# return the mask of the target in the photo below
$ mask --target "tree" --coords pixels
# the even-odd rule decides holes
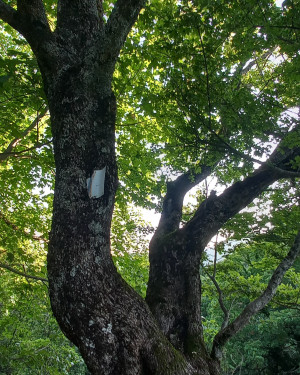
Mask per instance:
[[[53,375],[60,374],[84,374],[84,364],[82,358],[63,335],[59,329],[54,318],[51,313],[46,285],[35,282],[31,279],[18,276],[12,282],[11,277],[15,274],[6,272],[0,275],[1,285],[0,328],[1,326],[0,345],[0,375],[11,374],[49,374]],[[82,371],[76,372],[76,368]]]
[[[163,164],[173,161],[171,169],[179,174],[176,179],[168,182],[161,209],[161,220],[150,244],[150,270],[146,302],[126,284],[116,270],[110,254],[110,226],[118,182],[115,146],[116,101],[112,88],[112,80],[119,54],[146,1],[140,0],[117,0],[110,7],[107,1],[61,0],[57,2],[57,13],[54,27],[50,22],[51,6],[41,0],[18,0],[16,6],[14,1],[0,1],[0,17],[27,40],[36,58],[41,74],[50,113],[56,172],[52,223],[47,262],[51,307],[63,332],[79,349],[90,371],[95,374],[219,374],[223,345],[271,300],[286,271],[293,263],[300,251],[300,231],[296,237],[287,255],[276,268],[265,291],[247,306],[231,323],[225,324],[216,336],[210,354],[205,347],[201,317],[201,282],[199,270],[205,247],[226,222],[277,181],[299,177],[299,127],[293,118],[280,124],[279,119],[283,111],[296,105],[297,89],[287,93],[287,78],[297,60],[297,40],[296,7],[287,1],[285,11],[280,11],[271,3],[264,1],[262,7],[256,5],[247,25],[250,29],[237,36],[228,21],[232,11],[236,11],[233,25],[241,27],[240,18],[244,20],[250,9],[237,10],[233,4],[179,1],[166,1],[168,9],[158,0],[142,15],[151,26],[147,31],[157,39],[166,25],[169,33],[163,39],[163,49],[179,45],[175,61],[172,51],[162,63],[167,75],[154,79],[156,85],[164,88],[168,111],[173,113],[168,124],[165,116]],[[183,200],[186,193],[213,173],[220,176],[226,168],[226,161],[231,168],[244,162],[243,173],[235,172],[219,179],[232,184],[218,195],[213,191],[203,199],[185,225],[181,226]],[[162,119],[162,103],[151,104],[157,91],[149,92],[154,80],[146,85],[147,92],[137,104],[145,104],[143,115],[155,114],[158,122]],[[287,60],[271,69],[270,57],[277,48],[283,48],[283,40],[288,38],[289,48],[281,50]],[[152,51],[143,40],[147,35],[137,33],[132,45],[150,55]],[[186,35],[176,45],[174,28],[181,19]],[[153,55],[152,75],[162,62]],[[186,55],[197,46],[191,63],[185,63]],[[251,43],[243,50],[241,46],[246,35],[251,36]],[[280,71],[282,75],[271,84],[273,71]],[[173,18],[174,24],[166,23],[166,8]],[[270,153],[268,141],[277,142],[276,148]],[[270,117],[264,112],[271,104],[274,108]],[[158,18],[151,23],[153,11],[158,11]],[[124,66],[125,57],[118,66],[121,73]],[[149,145],[145,142],[139,150],[144,152]],[[12,142],[4,155],[11,154]],[[261,146],[255,146],[257,140],[266,142]],[[172,157],[169,149],[178,146]],[[261,72],[261,64],[266,66],[264,76]],[[123,117],[127,120],[131,114],[128,110]],[[268,155],[267,161],[256,158]],[[254,170],[255,161],[261,165]],[[218,43],[220,48],[213,58]],[[195,79],[200,70],[201,79]],[[164,142],[168,136],[172,142]]]
[[[298,335],[299,317],[299,302],[298,293],[300,280],[299,275],[299,259],[286,274],[283,281],[271,303],[262,309],[238,335],[225,346],[222,363],[222,374],[233,374],[237,373],[250,374],[268,374],[295,373],[299,372],[299,357],[298,353],[299,339]],[[245,306],[260,295],[265,288],[269,278],[277,264],[285,255],[287,251],[286,245],[282,242],[271,233],[265,233],[253,241],[249,235],[244,237],[244,241],[226,247],[222,244],[217,244],[216,251],[222,255],[222,259],[207,267],[202,276],[203,284],[203,315],[206,341],[211,345],[215,335],[224,321],[237,317]],[[266,241],[266,237],[272,237],[273,241]],[[231,223],[229,227],[233,228],[237,223]],[[236,229],[241,233],[241,226]],[[243,223],[238,219],[239,224]]]

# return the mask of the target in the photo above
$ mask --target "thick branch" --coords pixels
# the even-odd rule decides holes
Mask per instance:
[[[51,30],[47,18],[43,2],[42,0],[17,0],[17,10],[14,9],[0,0],[0,18],[11,26],[24,36],[32,48],[37,57],[43,56],[49,58],[51,49],[45,46],[45,42],[51,41]]]
[[[78,36],[84,31],[92,37],[93,33],[98,32],[99,28],[102,23],[102,11],[101,2],[98,0],[58,0],[57,25],[57,29],[59,33],[62,33],[70,39],[78,40],[78,42],[81,40]]]
[[[146,0],[118,0],[115,5],[106,25],[106,33],[108,37],[110,44],[110,52],[113,59],[116,59],[125,41],[127,36],[136,20],[137,20],[139,14],[146,2]]]
[[[219,332],[215,337],[211,354],[212,358],[220,360],[222,353],[222,349],[226,342],[249,322],[250,318],[268,304],[275,294],[277,289],[281,282],[286,272],[293,264],[300,253],[300,229],[294,241],[294,243],[289,252],[274,272],[270,280],[266,289],[260,297],[250,303],[246,307],[238,317],[224,329]]]
[[[50,53],[50,49],[46,47],[45,42],[52,40],[52,33],[48,22],[46,13],[44,5],[42,0],[17,0],[17,11],[20,17],[21,22],[20,31],[27,40],[36,55],[38,59],[40,55],[45,57]]]
[[[168,233],[175,230],[179,228],[180,223],[182,215],[183,201],[185,196],[188,191],[201,182],[210,175],[212,171],[212,167],[206,166],[202,166],[200,173],[194,174],[190,171],[179,176],[176,180],[172,181],[167,184],[167,192],[164,198],[162,212],[159,224],[155,236]]]
[[[292,172],[291,163],[296,157],[300,155],[300,148],[290,149],[284,146],[284,140],[277,147],[266,163],[265,163],[250,176],[241,181],[237,182],[227,189],[219,196],[211,196],[202,203],[191,220],[186,225],[183,229],[192,241],[194,246],[203,248],[207,243],[228,220],[254,200],[258,196],[270,185],[280,179],[289,177],[290,172]]]
[[[2,268],[10,271],[18,275],[28,278],[44,282],[48,282],[48,280],[44,278],[36,276],[33,276],[23,272],[21,272],[6,264],[2,263],[0,263],[0,268]]]
[[[20,136],[12,140],[4,151],[5,152],[0,153],[0,162],[1,162],[7,159],[12,153],[13,148],[16,147],[20,140],[24,138],[28,135],[31,130],[35,129],[38,125],[40,120],[46,115],[48,111],[48,107],[47,107],[39,114],[38,114],[34,121],[20,134]]]
[[[27,18],[31,21],[36,22],[37,22],[37,20],[43,24],[44,26],[48,25],[48,22],[43,2],[42,0],[17,0],[17,10],[19,14]]]
[[[11,26],[15,29],[19,31],[20,31],[20,27],[21,23],[16,10],[14,9],[9,5],[3,2],[3,0],[0,0],[0,18]]]

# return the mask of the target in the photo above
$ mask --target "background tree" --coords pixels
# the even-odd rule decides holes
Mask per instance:
[[[292,198],[288,191],[272,191],[265,194],[264,201],[260,201],[261,209],[272,196],[276,194],[277,210],[271,214],[263,210],[255,212],[252,207],[246,212],[238,215],[226,224],[222,231],[224,236],[230,232],[229,243],[225,240],[216,244],[215,249],[218,261],[211,264],[206,260],[206,266],[202,269],[203,287],[203,311],[206,342],[211,344],[215,335],[225,320],[235,318],[248,302],[258,297],[264,289],[274,269],[287,252],[287,243],[292,240],[293,222],[296,226],[299,219],[291,220],[294,215],[299,215],[299,211],[293,207]],[[224,357],[222,367],[222,374],[233,374],[237,373],[253,374],[257,373],[268,374],[298,373],[299,369],[299,360],[298,351],[299,339],[297,334],[299,322],[299,258],[286,274],[272,302],[261,311],[224,349]],[[288,220],[291,225],[287,231],[286,224],[286,214],[291,215]],[[257,221],[259,215],[260,227],[256,227]],[[287,206],[291,209],[287,211],[281,208]],[[270,222],[277,225],[269,227]]]
[[[56,171],[52,226],[48,254],[48,276],[52,309],[63,332],[77,346],[92,374],[155,374],[219,374],[223,345],[270,301],[283,277],[298,255],[300,238],[296,228],[292,230],[295,240],[268,282],[266,290],[247,306],[233,321],[225,323],[215,337],[209,353],[204,342],[201,308],[201,281],[199,271],[205,249],[212,237],[236,214],[275,183],[273,189],[280,190],[282,179],[299,177],[299,127],[294,116],[288,116],[288,110],[297,105],[298,86],[290,87],[298,60],[298,41],[297,8],[294,3],[285,2],[285,7],[280,9],[271,2],[223,3],[217,2],[153,1],[141,17],[125,47],[115,75],[115,89],[121,104],[117,122],[117,138],[115,138],[115,100],[111,86],[118,55],[145,2],[119,0],[112,4],[100,1],[59,1],[57,6],[43,1],[0,1],[0,17],[25,37],[35,55],[42,77],[46,98],[50,113]],[[162,209],[161,220],[150,244],[150,272],[145,303],[123,280],[117,272],[110,255],[110,228],[117,184],[115,145],[116,139],[120,173],[120,192],[117,200],[124,203],[129,192],[135,202]],[[21,156],[29,152],[50,154],[49,131],[45,117],[47,110],[40,90],[35,110],[29,105],[28,114],[33,117],[13,136],[2,154],[5,169],[12,170],[8,156]],[[183,198],[189,190],[207,179],[211,175],[227,188],[221,193],[205,190],[191,216],[182,223]],[[4,222],[34,240],[37,229],[26,229],[24,218],[18,224],[18,210],[7,197]],[[42,170],[32,162],[27,164],[30,188],[39,183]],[[14,198],[25,196],[26,210],[32,206],[29,189],[20,189],[21,171],[14,184],[21,190]],[[26,151],[16,148],[29,134],[32,142]],[[2,68],[17,73],[21,69],[17,63]],[[11,57],[23,56],[24,42]],[[104,176],[103,186],[95,187],[98,174]],[[3,74],[1,83],[6,86],[10,79],[9,74]],[[15,128],[7,117],[6,133]],[[34,202],[41,207],[40,195]],[[158,203],[154,197],[165,197]],[[52,179],[48,172],[46,183]]]

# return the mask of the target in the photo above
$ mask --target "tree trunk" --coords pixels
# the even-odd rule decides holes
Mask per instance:
[[[51,304],[54,314],[67,337],[78,346],[92,374],[167,374],[205,374],[205,372],[196,372],[183,356],[175,352],[159,330],[146,304],[119,276],[112,261],[110,250],[110,228],[117,182],[117,170],[115,158],[115,144],[114,129],[116,109],[115,99],[110,87],[111,78],[107,72],[111,69],[104,66],[94,72],[89,68],[89,73],[86,83],[84,76],[87,68],[78,69],[74,67],[60,76],[51,77],[46,84],[52,123],[56,169],[55,194],[48,257],[48,272]],[[102,175],[103,187],[94,190],[94,184],[100,184],[96,181],[97,173]],[[100,77],[109,77],[108,81],[95,84]]]
[[[88,367],[92,374],[120,374],[124,375],[141,374],[208,374],[207,366],[195,368],[184,356],[174,350],[159,329],[145,302],[124,282],[115,269],[110,252],[110,228],[117,182],[117,170],[115,158],[115,144],[114,129],[116,109],[115,99],[111,89],[110,65],[104,66],[93,71],[89,65],[89,74],[86,83],[84,77],[87,67],[73,67],[61,75],[55,75],[46,81],[47,94],[51,116],[56,168],[56,177],[53,212],[53,218],[48,255],[48,272],[52,310],[63,332],[79,349]],[[103,189],[93,191],[93,184],[97,184],[96,175],[100,171],[103,179]],[[100,76],[110,79],[95,85]]]
[[[180,229],[180,224],[184,192],[192,187],[193,183],[188,181],[200,180],[206,177],[207,169],[202,168],[203,172],[187,179],[186,184],[181,183],[184,175],[168,185],[167,195],[164,200],[162,216],[158,227],[150,244],[150,273],[146,300],[162,331],[174,346],[186,356],[194,366],[203,366],[203,362],[207,364],[211,375],[216,375],[220,373],[220,363],[224,344],[228,339],[227,331],[221,332],[221,337],[216,336],[216,340],[212,353],[208,353],[204,345],[201,317],[201,290],[200,267],[203,251],[211,239],[226,222],[263,192],[270,185],[285,175],[290,173],[289,168],[290,162],[300,151],[299,147],[293,150],[279,145],[266,164],[242,181],[238,181],[218,196],[214,192],[200,205],[191,219]],[[246,317],[248,318],[265,306],[270,299],[265,298],[263,303],[259,300],[255,301],[254,306]],[[278,285],[278,279],[271,286],[273,296]],[[241,323],[235,333],[247,323],[248,319],[241,319]]]
[[[169,185],[164,202],[161,221],[150,245],[150,275],[146,303],[125,283],[117,272],[110,254],[110,229],[116,189],[118,184],[115,151],[115,128],[116,105],[111,83],[115,63],[128,33],[145,1],[141,0],[117,0],[107,23],[103,20],[102,0],[62,0],[58,1],[57,28],[54,33],[50,30],[42,0],[19,0],[17,10],[0,0],[0,17],[25,36],[36,56],[42,73],[51,116],[56,175],[52,225],[48,256],[48,273],[51,304],[55,316],[63,332],[79,349],[92,375],[218,375],[220,370],[219,342],[223,345],[226,338],[218,336],[213,355],[207,353],[203,338],[201,319],[201,282],[199,274],[200,261],[205,247],[211,238],[226,221],[248,204],[273,182],[285,175],[283,170],[300,151],[278,149],[270,159],[273,169],[265,165],[251,176],[235,184],[218,197],[213,194],[196,210],[194,217],[180,229],[183,199],[187,191],[206,177],[212,171],[213,166],[203,166],[200,174],[185,174]]]

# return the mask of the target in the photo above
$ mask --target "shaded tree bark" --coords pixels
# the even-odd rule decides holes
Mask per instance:
[[[146,300],[164,333],[176,348],[197,363],[198,357],[205,358],[210,365],[211,374],[218,374],[220,370],[220,357],[213,352],[211,357],[205,349],[201,319],[201,281],[199,273],[200,265],[203,253],[210,240],[227,221],[250,203],[273,183],[281,178],[288,177],[291,171],[290,162],[299,154],[300,149],[296,148],[292,150],[284,146],[286,140],[283,140],[274,151],[269,160],[251,175],[242,181],[238,181],[218,196],[214,192],[199,206],[194,215],[184,226],[180,228],[181,211],[183,198],[186,187],[182,183],[183,175],[178,178],[168,186],[168,191],[164,200],[163,211],[159,225],[150,243],[150,268],[149,281]],[[204,167],[202,174],[196,176],[195,180],[199,181],[207,176],[207,171]],[[258,308],[255,313],[270,301],[264,298],[265,303]],[[190,176],[190,186],[192,188],[194,179]],[[299,128],[295,128],[292,132],[298,132]],[[172,197],[176,197],[173,202]]]
[[[160,223],[150,245],[150,275],[146,304],[122,279],[117,272],[110,256],[110,226],[118,180],[115,153],[115,127],[116,105],[111,86],[113,71],[121,48],[145,1],[141,0],[118,0],[107,22],[103,21],[102,0],[58,0],[57,27],[53,33],[50,29],[42,0],[18,0],[17,11],[0,0],[0,17],[21,33],[27,40],[36,56],[42,74],[51,117],[56,173],[53,219],[48,254],[48,274],[51,305],[55,316],[63,332],[79,349],[92,374],[119,374],[126,375],[141,374],[212,375],[218,373],[220,357],[216,354],[231,333],[222,331],[215,341],[215,351],[209,355],[204,344],[201,320],[201,284],[199,266],[205,246],[224,223],[248,204],[271,184],[290,172],[289,163],[299,153],[299,149],[289,150],[280,145],[268,161],[252,175],[228,188],[219,196],[212,194],[199,206],[192,219],[180,229],[183,200],[186,193],[211,173],[213,166],[203,166],[200,174],[187,173],[168,185]],[[98,171],[101,171],[103,187],[94,194],[92,186]],[[268,298],[259,301],[260,309]]]
[[[112,261],[110,253],[110,229],[115,193],[118,181],[115,154],[115,121],[116,109],[115,98],[111,88],[112,75],[118,55],[126,37],[144,4],[144,0],[118,0],[108,21],[104,23],[98,1],[58,1],[57,28],[51,33],[42,1],[19,0],[17,10],[0,1],[0,16],[26,38],[36,56],[42,74],[50,112],[56,169],[55,195],[48,258],[48,275],[51,305],[60,327],[69,339],[78,346],[92,374],[192,374],[197,373],[183,356],[176,352],[160,331],[146,304],[119,276]],[[94,172],[104,171],[104,192],[96,196],[89,194],[88,181],[93,182]]]

